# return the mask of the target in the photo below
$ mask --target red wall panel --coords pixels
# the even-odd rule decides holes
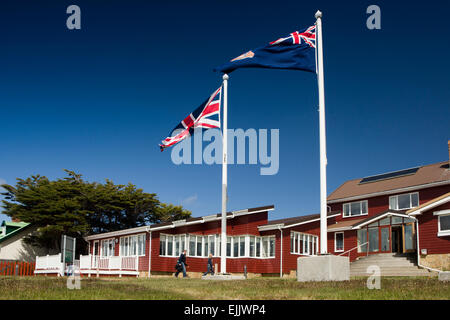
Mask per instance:
[[[419,221],[419,245],[421,249],[427,249],[427,254],[437,254],[450,253],[450,236],[441,237],[437,236],[438,232],[438,216],[434,216],[432,213],[436,211],[450,209],[450,203],[448,203],[432,209],[426,212],[421,215],[416,216]]]

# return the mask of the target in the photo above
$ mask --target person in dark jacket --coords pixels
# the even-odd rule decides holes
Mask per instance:
[[[181,270],[179,269],[178,268],[175,274],[175,277],[178,277],[178,275],[182,270],[183,274],[183,278],[187,277],[186,270],[187,263],[186,262],[186,250],[183,250],[183,251],[180,256],[177,263],[181,265]]]
[[[206,271],[203,275],[205,276],[209,273],[211,273],[211,275],[214,275],[213,263],[212,259],[212,255],[210,252],[207,264],[207,273]]]

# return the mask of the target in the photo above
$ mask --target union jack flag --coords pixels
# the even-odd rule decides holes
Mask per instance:
[[[312,48],[316,48],[315,41],[316,41],[316,37],[315,32],[316,28],[315,25],[306,29],[305,31],[301,32],[296,31],[290,34],[290,36],[284,38],[280,38],[276,41],[270,42],[270,45],[275,45],[290,39],[292,39],[292,44],[301,44],[302,40]]]
[[[194,129],[199,128],[209,129],[214,128],[220,128],[220,106],[222,85],[201,105],[190,114],[177,126],[171,131],[170,136],[164,139],[161,144],[159,144],[161,151],[168,147],[172,146],[193,134],[194,133]]]

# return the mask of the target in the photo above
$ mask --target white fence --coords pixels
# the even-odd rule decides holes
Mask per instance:
[[[138,271],[139,261],[137,256],[124,257],[120,256],[116,256],[102,257],[91,255],[80,255],[80,270],[121,270]]]
[[[38,256],[37,255],[36,259],[35,273],[56,273],[59,275],[63,275],[64,273],[64,266],[62,262],[61,261],[61,253],[60,253],[56,255]]]
[[[41,273],[45,274],[56,273],[59,275],[63,276],[65,272],[68,274],[75,271],[89,274],[99,272],[99,273],[120,274],[138,274],[139,262],[139,256],[134,256],[126,257],[118,256],[102,257],[91,255],[80,255],[80,260],[75,260],[73,266],[68,266],[64,269],[64,265],[61,261],[61,253],[56,255],[38,256],[36,258],[36,264],[35,273]]]

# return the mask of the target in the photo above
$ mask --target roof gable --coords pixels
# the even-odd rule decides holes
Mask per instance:
[[[399,190],[403,189],[412,188],[429,187],[435,185],[450,184],[450,173],[448,161],[419,167],[417,171],[411,174],[396,176],[380,180],[376,180],[371,182],[360,183],[365,178],[360,178],[347,181],[330,194],[327,199],[328,202],[333,203],[352,199],[356,200],[360,198],[376,196],[381,193],[394,193]],[[397,172],[404,171],[405,170],[401,170]]]

